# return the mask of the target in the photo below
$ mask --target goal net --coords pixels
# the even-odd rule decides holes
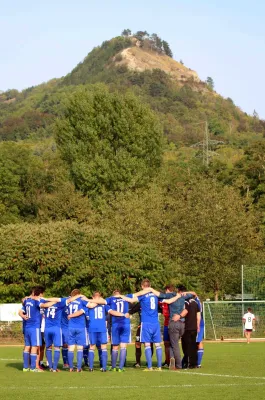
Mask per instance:
[[[265,300],[262,301],[209,301],[203,303],[205,326],[205,339],[212,340],[243,339],[244,333],[244,328],[242,320],[243,315],[246,313],[249,306],[256,318],[256,328],[252,335],[253,339],[265,339]]]

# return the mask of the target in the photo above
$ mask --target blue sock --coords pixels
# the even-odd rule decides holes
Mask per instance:
[[[49,368],[52,368],[53,367],[52,358],[52,349],[46,349],[46,357],[49,364]]]
[[[23,368],[28,369],[29,367],[29,352],[24,351],[23,354]]]
[[[99,358],[100,368],[102,368],[102,349],[100,348],[98,348],[98,354]]]
[[[197,365],[201,365],[202,360],[204,352],[204,349],[199,349],[197,352],[197,356],[198,360],[197,361]]]
[[[111,359],[112,368],[116,368],[117,361],[118,355],[118,350],[112,350]]]
[[[105,371],[107,368],[108,353],[107,349],[102,349],[102,367]]]
[[[62,352],[63,364],[68,364],[68,348],[62,348]]]
[[[30,354],[30,358],[31,364],[30,368],[33,370],[33,369],[37,369],[36,368],[37,354]]]
[[[88,359],[89,347],[84,347],[83,350],[83,356],[85,365],[88,365]]]
[[[119,368],[122,369],[124,368],[126,357],[126,349],[125,347],[121,347],[120,352]]]
[[[69,351],[68,349],[68,360],[70,369],[73,369],[74,353],[74,351]]]
[[[93,369],[94,367],[94,349],[89,349],[89,363],[90,369]]]
[[[83,349],[79,350],[77,350],[77,369],[80,370],[81,370],[82,366],[83,353]]]
[[[147,365],[148,369],[152,368],[152,353],[151,348],[152,347],[149,346],[145,347],[145,358],[146,356]]]
[[[162,349],[160,345],[156,347],[156,352],[157,362],[157,366],[159,369],[162,365]]]
[[[58,365],[60,357],[60,349],[55,349],[54,352],[54,359],[53,366],[53,370],[57,370]]]

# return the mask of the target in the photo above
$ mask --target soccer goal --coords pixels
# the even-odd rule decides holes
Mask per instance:
[[[242,316],[246,313],[249,306],[256,318],[256,328],[252,335],[252,339],[265,339],[265,301],[262,300],[258,301],[207,301],[203,303],[203,309],[205,324],[204,338],[210,340],[221,340],[242,339],[244,336],[244,327],[242,321]]]

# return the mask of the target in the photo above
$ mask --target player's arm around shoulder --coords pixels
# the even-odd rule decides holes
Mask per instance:
[[[137,294],[134,294],[130,295],[126,295],[128,296],[120,295],[119,294],[119,298],[120,298],[125,301],[129,303],[135,303],[139,301],[138,296],[135,295]]]

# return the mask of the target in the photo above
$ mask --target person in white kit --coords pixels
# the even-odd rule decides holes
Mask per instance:
[[[251,343],[250,342],[251,335],[252,331],[255,331],[255,316],[252,312],[252,309],[250,308],[247,309],[248,312],[244,314],[243,318],[243,322],[245,327],[245,336],[247,340],[247,344]]]

